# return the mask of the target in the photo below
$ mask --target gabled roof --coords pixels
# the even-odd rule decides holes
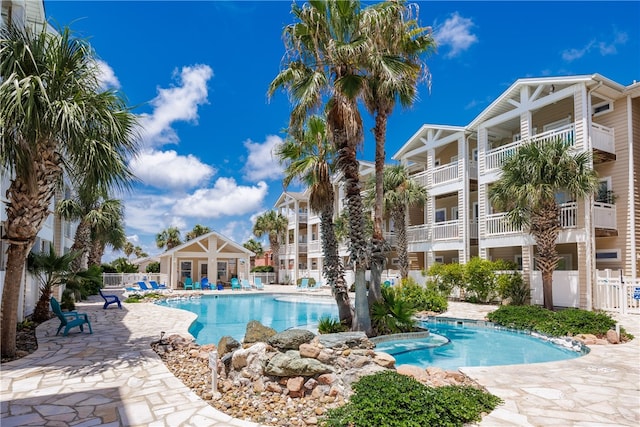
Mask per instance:
[[[243,246],[227,237],[220,234],[218,232],[212,231],[181,244],[158,255],[159,258],[169,256],[181,251],[186,248],[195,244],[200,244],[204,241],[206,242],[210,236],[216,236],[218,240],[224,242],[224,244],[238,250],[235,252],[243,252],[250,256],[256,255],[251,251],[247,249]]]
[[[278,199],[276,201],[274,205],[277,207],[289,200],[308,201],[308,195],[306,191],[301,193],[302,192],[290,192],[284,191],[286,192],[282,192]]]
[[[425,124],[413,135],[409,139],[391,158],[395,160],[400,160],[401,157],[408,152],[425,145],[425,139],[430,132],[444,136],[448,136],[454,133],[462,132],[466,131],[464,126],[437,125],[433,124]]]
[[[608,98],[615,99],[622,95],[625,87],[599,74],[594,74],[590,75],[583,75],[551,77],[527,78],[519,79],[514,83],[483,111],[467,126],[467,130],[476,131],[480,124],[494,117],[510,111],[514,108],[514,103],[519,103],[520,99],[520,91],[522,87],[527,86],[537,87],[541,88],[546,87],[546,93],[557,91],[572,85],[579,83],[585,83],[588,88],[596,90],[601,95]]]

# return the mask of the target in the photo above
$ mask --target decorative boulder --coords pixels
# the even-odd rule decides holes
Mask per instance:
[[[258,320],[252,320],[247,324],[245,336],[243,342],[246,344],[252,344],[258,342],[267,342],[268,339],[277,333],[275,329],[262,325]]]
[[[237,340],[230,336],[223,336],[219,341],[217,346],[219,355],[221,356],[228,353],[232,352],[240,347],[241,345]]]
[[[374,343],[370,341],[364,332],[340,332],[342,333],[323,334],[318,337],[320,344],[324,347],[341,349],[352,348],[371,349],[375,347]]]
[[[299,329],[289,329],[271,336],[267,342],[272,346],[281,351],[292,350],[298,350],[301,344],[309,343],[316,335],[307,330]]]
[[[290,350],[285,353],[279,353],[269,360],[264,370],[264,374],[280,377],[313,376],[333,372],[331,367],[323,364],[316,359],[308,358],[301,358],[299,352],[294,350]]]

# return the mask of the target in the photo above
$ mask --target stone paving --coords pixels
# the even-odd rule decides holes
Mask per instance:
[[[207,404],[171,374],[160,359],[150,348],[150,342],[159,338],[162,331],[190,336],[187,331],[195,316],[191,313],[150,304],[123,304],[123,310],[111,306],[106,310],[102,310],[102,300],[92,296],[89,301],[78,304],[78,311],[89,313],[94,334],[72,332],[66,337],[55,335],[59,320],[53,319],[37,327],[38,350],[27,357],[1,365],[0,380],[1,405],[0,422],[1,427],[24,426],[165,426],[260,427],[255,423],[232,418]],[[479,426],[640,426],[640,339],[635,339],[630,343],[619,345],[592,346],[590,354],[570,361],[525,365],[471,368],[462,368],[464,372],[506,402],[483,419]],[[493,307],[450,302],[450,310],[442,315],[461,318],[482,319]],[[640,337],[640,316],[629,315],[618,319],[629,332]],[[267,286],[266,292],[295,292],[295,287]],[[314,294],[328,294],[326,290]]]

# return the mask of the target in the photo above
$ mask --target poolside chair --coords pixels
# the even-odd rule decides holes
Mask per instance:
[[[242,279],[240,283],[241,283],[241,285],[242,289],[247,290],[252,290],[252,288],[248,280],[246,279]]]
[[[231,286],[232,290],[237,290],[235,289],[241,290],[242,288],[238,279],[236,278],[232,278],[231,281]]]
[[[58,302],[54,297],[51,297],[50,302],[53,311],[59,319],[61,323],[57,330],[56,334],[57,336],[64,326],[63,336],[67,336],[70,329],[75,327],[79,327],[81,332],[83,332],[85,323],[88,325],[89,333],[92,334],[92,328],[86,313],[70,312],[66,313],[62,311]]]
[[[264,290],[264,285],[262,284],[261,277],[260,279],[259,277],[254,279],[254,285],[257,290]]]
[[[306,290],[308,289],[308,285],[309,279],[307,278],[302,278],[301,281],[300,286],[298,290],[303,291],[301,290]]]
[[[194,285],[194,290],[202,290],[201,285],[199,281],[195,281],[193,285]]]
[[[315,284],[309,287],[308,290],[311,291],[317,291],[321,290],[322,284],[322,283],[319,279]]]
[[[146,292],[148,291],[152,291],[152,287],[151,289],[144,281],[138,281],[137,283],[140,289],[141,290]]]
[[[101,289],[99,289],[99,293],[102,298],[103,298],[105,302],[104,301],[103,309],[107,309],[108,305],[116,303],[117,304],[118,308],[122,309],[121,302],[118,296],[114,295],[104,294],[103,293]]]
[[[151,286],[153,290],[163,290],[167,289],[166,285],[164,284],[159,284],[155,281],[149,281],[149,283]]]
[[[201,286],[203,290],[209,290],[211,289],[211,285],[209,282],[207,277],[203,277],[201,281]]]
[[[188,277],[185,279],[184,286],[184,290],[188,290],[188,289],[192,290],[194,289],[193,284],[192,278]]]

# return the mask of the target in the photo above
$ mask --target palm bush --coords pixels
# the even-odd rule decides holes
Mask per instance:
[[[415,322],[413,318],[415,310],[409,302],[398,293],[398,294],[391,288],[382,288],[381,293],[383,298],[383,302],[377,302],[372,305],[372,322],[375,329],[381,334],[388,334],[412,331],[415,327]]]
[[[337,319],[328,316],[324,316],[319,319],[318,328],[319,333],[326,334],[344,332],[348,331],[349,328]]]

